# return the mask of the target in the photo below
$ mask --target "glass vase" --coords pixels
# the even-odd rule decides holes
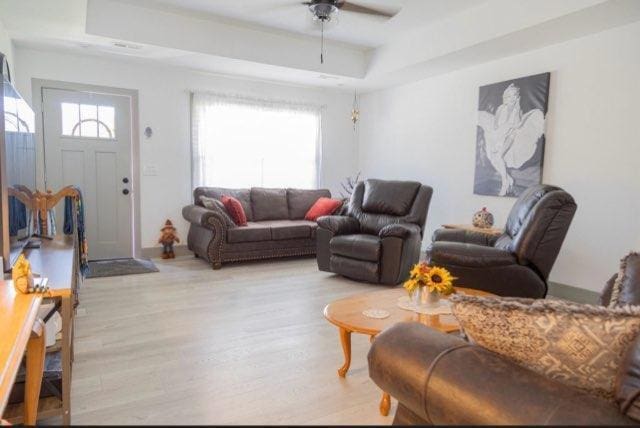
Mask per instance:
[[[430,291],[428,287],[424,286],[418,288],[414,293],[414,303],[416,308],[420,309],[432,308],[437,307],[440,299],[440,293],[436,291]]]

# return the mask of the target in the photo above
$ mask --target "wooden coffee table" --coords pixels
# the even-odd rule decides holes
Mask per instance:
[[[382,331],[398,322],[418,322],[445,333],[453,332],[459,330],[459,325],[453,315],[430,315],[418,314],[412,311],[401,309],[397,304],[397,299],[408,294],[403,287],[359,294],[331,302],[324,309],[324,315],[327,320],[339,328],[340,338],[345,360],[343,365],[337,370],[340,377],[345,377],[351,362],[351,333],[358,333],[370,336],[371,342]],[[376,319],[365,316],[362,312],[368,309],[382,309],[389,312],[390,316],[384,319]],[[456,287],[456,293],[478,296],[492,296],[493,294],[487,292],[461,287]],[[385,392],[380,403],[380,411],[383,416],[388,415],[390,406],[390,396]]]

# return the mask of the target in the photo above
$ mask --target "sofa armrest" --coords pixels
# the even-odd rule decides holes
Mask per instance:
[[[329,231],[335,235],[355,234],[360,232],[360,225],[358,220],[349,216],[322,216],[317,219],[318,226]]]
[[[518,264],[517,259],[514,254],[501,249],[479,245],[454,242],[449,242],[439,241],[434,243],[427,249],[428,263],[470,267],[490,267],[514,265]]]
[[[432,237],[433,242],[445,241],[448,242],[457,242],[487,246],[491,246],[494,244],[498,237],[494,235],[490,235],[478,232],[464,230],[462,229],[451,229],[443,228],[435,231]]]
[[[191,223],[210,229],[215,230],[218,226],[226,231],[227,227],[224,219],[218,212],[196,205],[191,205],[183,207],[182,214],[185,220],[189,221]]]
[[[370,377],[383,390],[387,392],[418,417],[431,424],[482,425],[561,425],[565,424],[582,425],[602,424],[606,425],[633,424],[632,420],[622,415],[613,403],[584,393],[574,388],[546,378],[488,350],[472,345],[453,335],[444,334],[417,323],[399,323],[380,334],[374,341],[368,355]]]
[[[380,230],[379,235],[380,238],[393,237],[397,237],[403,239],[405,239],[412,235],[416,235],[420,238],[421,231],[420,227],[414,224],[410,223],[396,223],[394,224],[389,224],[385,226]]]

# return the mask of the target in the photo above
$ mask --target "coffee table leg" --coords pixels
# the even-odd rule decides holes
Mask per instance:
[[[343,366],[338,369],[338,375],[344,378],[350,366],[351,358],[351,332],[341,327],[339,329],[341,343],[345,359]]]
[[[380,402],[379,408],[381,416],[388,416],[390,408],[391,401],[389,393],[383,392],[382,398]]]

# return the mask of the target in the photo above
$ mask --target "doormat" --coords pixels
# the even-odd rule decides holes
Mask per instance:
[[[126,259],[117,259],[93,261],[89,261],[89,266],[86,278],[91,278],[108,277],[126,275],[149,273],[158,272],[157,268],[151,260],[128,258]]]

